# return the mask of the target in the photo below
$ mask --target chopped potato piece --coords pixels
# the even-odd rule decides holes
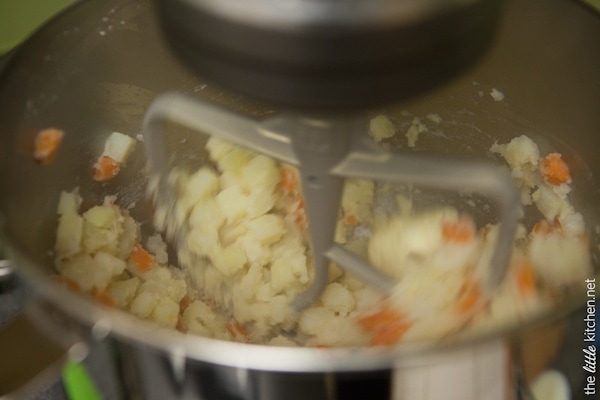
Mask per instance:
[[[388,117],[384,115],[378,115],[370,120],[369,135],[377,142],[390,138],[396,133],[396,128],[392,121]]]
[[[125,134],[117,132],[112,132],[105,142],[103,155],[108,157],[116,162],[120,164],[124,164],[131,153],[134,149],[136,142],[136,140]]]

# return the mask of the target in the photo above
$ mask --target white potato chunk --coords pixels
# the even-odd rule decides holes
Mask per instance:
[[[275,204],[275,197],[273,191],[263,189],[265,188],[257,187],[252,190],[248,196],[243,199],[246,205],[247,217],[251,219],[254,218],[259,217],[271,211]]]
[[[156,263],[163,266],[167,265],[168,261],[167,245],[160,234],[155,234],[147,238],[146,246],[149,252],[153,254],[155,259]]]
[[[278,291],[281,291],[293,286],[295,283],[304,284],[308,282],[307,258],[304,254],[291,247],[285,251],[278,252],[278,256],[273,258],[271,266],[271,284],[274,289]]]
[[[139,242],[141,234],[139,224],[131,217],[128,214],[123,216],[122,227],[122,232],[120,236],[118,241],[117,256],[123,259],[128,258],[132,250],[134,245]]]
[[[529,249],[529,255],[537,272],[542,279],[549,284],[559,286],[583,281],[585,277],[590,275],[592,270],[591,257],[586,240],[582,237],[577,237],[567,236],[558,232],[554,232],[547,234],[533,234]]]
[[[490,95],[494,101],[503,101],[505,97],[504,93],[499,90],[495,88],[491,88],[493,89],[490,91]]]
[[[263,246],[268,246],[279,240],[285,232],[283,219],[277,215],[273,214],[267,214],[249,221],[247,224],[249,231]]]
[[[322,330],[327,329],[328,323],[331,320],[335,318],[335,313],[331,310],[325,307],[312,307],[305,310],[301,315],[299,321],[299,327],[302,332],[309,335],[318,335]]]
[[[101,250],[116,254],[119,242],[118,241],[120,234],[122,230],[122,226],[117,225],[107,229],[98,227],[94,224],[86,220],[83,225],[83,238],[82,243],[85,251],[92,253]]]
[[[206,304],[200,300],[196,300],[189,305],[182,314],[181,323],[183,330],[189,333],[210,337],[222,337],[226,335],[226,321],[223,316],[218,315]]]
[[[149,318],[163,327],[170,328],[175,328],[177,324],[179,313],[179,304],[171,299],[163,297],[164,298],[160,298],[158,302],[154,308]]]
[[[245,253],[246,257],[251,264],[255,264],[261,266],[267,265],[271,258],[271,249],[268,247],[263,246],[263,245],[258,238],[251,234],[246,234],[238,239],[235,243],[241,246]]]
[[[217,175],[213,171],[208,168],[204,167],[192,174],[186,184],[185,189],[184,196],[189,197],[192,202],[195,202],[200,200],[204,200],[215,195],[218,188],[219,180]]]
[[[195,204],[189,218],[189,222],[191,226],[202,231],[218,231],[224,222],[225,215],[221,210],[221,209],[214,199],[204,199],[206,200],[199,201]]]
[[[146,273],[139,274],[141,279],[147,279],[140,287],[140,292],[147,291],[156,293],[161,297],[166,297],[178,303],[185,295],[187,291],[185,280],[175,278],[171,270],[167,267],[156,266]]]
[[[374,198],[374,190],[375,186],[373,181],[361,179],[350,179],[345,182],[342,198],[341,205],[345,215],[352,215],[357,219],[359,223],[363,223],[367,221],[371,214],[371,210],[373,206]]]
[[[105,143],[103,155],[107,156],[119,163],[125,163],[128,157],[133,150],[136,143],[135,139],[129,136],[119,132],[112,132],[110,136],[107,139]]]
[[[94,256],[94,260],[98,268],[105,269],[111,276],[116,276],[121,274],[125,270],[127,263],[123,260],[113,255],[106,252],[100,251]]]
[[[240,179],[241,174],[242,170],[245,166],[255,155],[255,154],[249,151],[239,147],[233,147],[231,151],[225,154],[223,158],[215,160],[220,170],[232,174],[236,179]]]
[[[558,196],[551,188],[546,185],[542,185],[531,196],[534,202],[539,210],[544,216],[548,220],[554,220],[559,214],[560,216],[562,210],[566,205],[565,201]]]
[[[248,299],[253,298],[255,293],[260,286],[263,282],[263,278],[262,267],[255,264],[250,266],[247,273],[241,278],[238,289],[239,293],[243,298]]]
[[[248,162],[241,171],[241,182],[246,191],[250,191],[257,187],[261,187],[268,191],[273,191],[279,180],[279,173],[276,162],[272,158],[262,155],[257,155]]]
[[[238,243],[234,243],[223,248],[218,252],[215,253],[211,259],[215,267],[226,276],[231,276],[243,269],[247,262],[246,254],[243,248]]]
[[[262,302],[268,303],[272,300],[273,296],[277,295],[278,293],[272,286],[269,281],[269,283],[264,283],[260,285],[255,293],[255,297],[257,301]]]
[[[118,308],[124,308],[128,306],[136,295],[138,288],[140,284],[140,278],[135,277],[120,281],[114,281],[110,283],[107,289],[108,292]]]
[[[105,252],[99,252],[94,256],[87,254],[81,254],[72,258],[61,265],[60,270],[61,275],[77,283],[83,292],[90,292],[94,289],[105,289],[113,278],[124,270],[125,262]]]
[[[405,135],[407,139],[407,147],[415,147],[419,136],[422,133],[428,131],[428,128],[421,122],[419,118],[414,118],[412,122]]]
[[[442,240],[441,223],[450,211],[446,210],[437,210],[429,213],[407,216],[396,216],[381,227],[376,227],[369,242],[368,251],[369,259],[373,264],[391,277],[400,277],[407,260],[431,256],[438,248]]]
[[[269,346],[290,347],[298,347],[298,344],[297,344],[285,336],[279,335],[270,340],[268,344]]]
[[[204,272],[204,289],[205,295],[217,301],[221,301],[224,295],[223,290],[224,275],[220,271],[215,268],[207,268]]]
[[[108,229],[112,227],[117,221],[117,215],[115,209],[111,206],[99,205],[101,206],[95,206],[86,211],[83,215],[84,219],[99,228]]]
[[[352,319],[335,316],[334,317],[325,321],[322,329],[315,333],[313,338],[308,340],[310,345],[335,347],[344,346],[360,346],[368,343],[368,338],[362,330]]]
[[[70,257],[80,252],[82,243],[84,220],[81,216],[75,213],[69,212],[67,213],[63,213],[59,219],[59,222],[56,234],[56,238],[55,249],[57,253],[57,258]]]
[[[181,279],[172,279],[165,283],[163,290],[166,296],[175,302],[179,302],[185,296],[187,292],[187,288],[185,280]]]
[[[287,296],[279,295],[273,297],[272,301],[264,302],[250,302],[234,298],[234,318],[241,323],[248,323],[247,328],[252,338],[265,337],[265,339],[273,334],[273,326],[291,327],[290,320],[291,314],[289,304],[290,299]]]
[[[220,250],[218,231],[216,230],[206,230],[201,226],[194,226],[187,235],[185,245],[188,251],[195,255],[211,255]]]
[[[537,166],[540,158],[539,150],[537,144],[526,135],[522,135],[513,139],[506,145],[495,144],[491,147],[491,151],[502,155],[512,169],[519,169],[528,164],[533,166]]]
[[[279,258],[274,260],[272,264],[270,269],[271,273],[271,280],[270,284],[276,292],[282,291],[293,285],[296,281],[296,277],[295,277],[291,267],[285,258]]]
[[[387,116],[383,115],[378,115],[370,120],[369,125],[369,135],[377,142],[387,139],[393,136],[396,132],[396,128],[394,124]]]
[[[230,142],[214,137],[210,137],[205,147],[209,153],[211,159],[216,161],[220,160],[227,154],[233,150],[235,146]]]
[[[66,192],[62,191],[60,195],[57,210],[58,215],[61,215],[69,213],[72,214],[77,214],[82,201],[81,196],[75,192]]]
[[[585,234],[585,222],[582,214],[575,212],[571,208],[567,208],[562,210],[561,214],[558,219],[559,219],[560,225],[565,235],[572,236],[580,236]]]
[[[235,223],[245,216],[247,212],[246,195],[239,186],[231,186],[220,192],[216,197],[216,201],[222,213],[229,223]]]
[[[353,311],[356,304],[353,294],[345,287],[339,283],[335,282],[328,285],[321,296],[321,301],[323,305],[334,312],[338,315],[344,316],[348,315],[352,311]]]
[[[134,315],[144,319],[149,317],[151,315],[159,301],[160,297],[158,294],[150,291],[143,291],[135,297],[131,303],[130,308],[130,312]]]

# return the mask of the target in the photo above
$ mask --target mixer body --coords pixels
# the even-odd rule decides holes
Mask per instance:
[[[158,3],[164,33],[175,53],[193,68],[236,92],[281,108],[337,112],[380,105],[413,97],[437,86],[460,73],[482,55],[492,40],[500,15],[502,1],[498,0],[402,0],[336,1],[288,0],[284,1],[254,0],[241,2],[233,0],[165,0]]]

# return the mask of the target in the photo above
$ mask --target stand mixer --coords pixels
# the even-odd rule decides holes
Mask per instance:
[[[466,190],[481,193],[495,201],[500,210],[500,228],[486,283],[487,290],[492,290],[504,276],[516,227],[520,201],[509,176],[499,172],[495,166],[477,162],[444,159],[407,153],[393,154],[378,147],[367,137],[368,124],[358,113],[370,107],[408,99],[443,83],[474,62],[491,39],[500,6],[497,0],[447,1],[395,0],[345,1],[315,0],[246,0],[170,0],[158,2],[165,34],[174,51],[193,68],[238,93],[274,106],[282,112],[273,117],[257,120],[178,94],[165,94],[154,101],[147,113],[143,127],[145,145],[151,171],[158,180],[158,202],[173,210],[178,198],[168,181],[169,158],[165,140],[166,125],[174,123],[223,139],[298,167],[304,196],[314,265],[314,278],[309,287],[294,300],[293,306],[298,310],[308,307],[318,299],[327,284],[329,261],[333,262],[356,277],[384,293],[392,291],[394,281],[334,241],[337,215],[345,178],[353,177],[457,191]],[[179,244],[188,232],[183,227],[167,233],[168,238]]]

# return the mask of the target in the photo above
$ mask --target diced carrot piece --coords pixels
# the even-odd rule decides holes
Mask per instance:
[[[547,234],[552,232],[553,231],[553,227],[546,221],[542,220],[538,222],[533,226],[532,231],[533,233],[542,234]]]
[[[280,168],[279,173],[279,177],[280,179],[279,184],[285,194],[298,193],[299,191],[299,181],[298,172],[296,168],[289,166],[285,165]]]
[[[527,259],[517,265],[515,272],[515,279],[517,288],[520,294],[525,297],[535,294],[536,290],[536,276],[535,271],[532,264],[530,260]]]
[[[565,183],[569,183],[571,179],[570,171],[568,166],[562,158],[562,155],[558,153],[551,153],[540,160],[539,170],[541,175],[546,182],[552,185],[559,185]]]
[[[115,177],[118,173],[120,169],[120,164],[114,160],[109,157],[105,156],[101,156],[98,160],[94,166],[94,179],[97,181],[106,181],[111,179]]]
[[[130,254],[130,259],[135,265],[138,271],[142,272],[146,272],[150,270],[154,265],[154,256],[152,255],[143,248],[141,244],[138,243],[134,245],[132,250]]]
[[[111,295],[105,290],[97,289],[92,294],[93,297],[97,300],[103,304],[108,306],[113,307],[115,306],[115,302]]]
[[[395,310],[388,307],[385,307],[372,314],[359,318],[358,323],[363,330],[371,335],[371,345],[392,345],[398,343],[411,326],[411,324],[402,314]]]
[[[464,282],[459,292],[458,299],[456,306],[456,310],[459,314],[464,315],[470,314],[476,311],[477,307],[483,305],[484,296],[479,284],[476,281],[469,277],[467,277]]]
[[[471,242],[474,240],[476,232],[475,225],[471,218],[462,215],[457,221],[451,221],[443,223],[442,228],[442,235],[445,242],[450,243],[462,244]]]
[[[64,136],[64,131],[54,128],[47,128],[49,129],[44,129],[38,132],[35,139],[33,157],[43,165],[48,165],[53,161]]]
[[[346,214],[344,217],[344,222],[348,225],[355,225],[358,223],[358,219],[355,215],[351,214]]]
[[[78,283],[72,280],[61,275],[53,275],[52,279],[56,282],[66,287],[70,290],[76,292],[80,292],[80,287]]]
[[[562,228],[559,220],[557,220],[552,224],[548,223],[546,220],[542,220],[538,222],[537,222],[532,229],[532,232],[538,234],[544,234],[546,235],[555,232],[559,232],[563,229]]]
[[[297,169],[291,166],[284,165],[279,168],[279,186],[285,195],[291,195],[293,201],[289,212],[294,218],[294,220],[301,230],[305,230],[307,223],[307,219],[305,209],[304,200],[301,193],[299,182],[299,177]]]
[[[302,196],[298,195],[297,199],[294,205],[295,207],[294,212],[293,210],[294,219],[296,223],[302,230],[306,228],[307,222],[304,200]]]
[[[249,343],[251,340],[250,334],[247,331],[238,321],[232,318],[227,322],[226,328],[233,338]]]

